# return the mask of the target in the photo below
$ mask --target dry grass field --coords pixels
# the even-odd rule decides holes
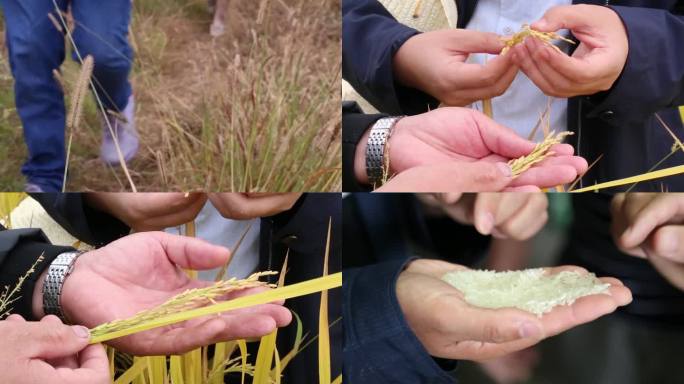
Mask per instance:
[[[299,0],[255,1],[233,0],[230,7],[226,34],[214,40],[208,33],[211,19],[205,0],[135,0],[130,39],[136,53],[132,78],[137,106],[137,123],[141,138],[141,153],[128,165],[133,181],[139,191],[194,190],[257,191],[337,191],[341,189],[340,158],[340,0],[315,1]],[[74,134],[66,190],[132,190],[122,170],[104,165],[97,159],[101,134],[95,102],[87,96],[83,121]],[[19,120],[13,103],[12,82],[3,37],[0,37],[0,159],[0,190],[21,190],[24,182],[19,170],[26,156]],[[69,59],[61,68],[67,86],[75,83],[80,67]],[[0,16],[0,31],[4,29]]]

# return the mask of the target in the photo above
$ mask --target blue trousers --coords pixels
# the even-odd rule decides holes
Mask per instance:
[[[15,81],[15,98],[17,110],[22,122],[25,141],[28,148],[29,156],[21,171],[30,183],[36,184],[48,191],[61,191],[65,162],[65,104],[62,89],[54,77],[53,71],[59,69],[65,58],[65,34],[56,27],[49,15],[59,20],[52,0],[0,0],[4,13],[11,70]],[[133,53],[127,38],[131,14],[131,0],[56,0],[57,6],[64,12],[70,4],[75,23],[72,35],[78,50],[82,56],[92,55],[95,63],[93,74],[98,94],[107,109],[119,111],[124,109],[132,90],[128,79],[132,65]],[[73,58],[78,59],[74,50]]]

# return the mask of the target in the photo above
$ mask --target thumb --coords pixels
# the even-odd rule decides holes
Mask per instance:
[[[458,51],[469,53],[483,53],[498,54],[503,49],[505,45],[500,36],[494,33],[485,32],[481,32],[473,30],[458,29],[452,31],[450,35],[455,48],[456,46]]]
[[[517,309],[506,308],[493,310],[470,307],[459,316],[459,339],[466,341],[477,341],[485,343],[502,343],[524,339],[533,339],[540,340],[544,337],[543,330],[540,320],[532,315]]]
[[[56,359],[75,355],[87,347],[90,339],[90,332],[86,327],[78,325],[71,326],[65,325],[60,322],[39,322],[30,324],[29,333],[26,345],[30,357],[46,359]]]
[[[470,163],[461,163],[455,164],[455,169],[453,174],[446,177],[452,177],[456,175],[452,190],[464,192],[496,192],[504,190],[512,181],[512,171],[510,166],[506,163],[495,163],[484,161],[478,161]]]
[[[154,234],[164,249],[169,260],[182,268],[196,270],[206,270],[222,266],[230,259],[231,255],[230,251],[226,248],[214,245],[200,239],[190,237],[173,235],[162,232],[155,232]],[[152,234],[149,232],[143,235]]]
[[[658,256],[679,263],[684,263],[684,227],[677,225],[668,225],[658,229],[650,236],[646,245],[648,251],[648,254]]]
[[[542,32],[555,32],[562,29],[575,29],[584,26],[586,23],[586,18],[582,11],[583,7],[575,5],[568,5],[564,6],[557,6],[549,9],[541,19],[531,25],[532,29]]]
[[[533,151],[536,144],[519,136],[512,130],[500,124],[483,114],[475,110],[470,112],[485,145],[492,153],[510,159],[518,158],[527,155]]]

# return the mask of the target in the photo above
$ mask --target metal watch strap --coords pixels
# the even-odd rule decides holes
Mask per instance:
[[[82,254],[79,252],[66,252],[61,254],[54,259],[48,268],[43,287],[43,308],[46,315],[55,315],[64,321],[66,321],[61,305],[61,296],[63,285],[66,279],[72,271],[76,260]]]
[[[386,145],[391,135],[393,129],[397,122],[403,118],[403,116],[398,117],[393,117],[383,118],[379,120],[372,126],[368,140],[366,152],[366,170],[370,185],[377,185],[381,184],[384,175],[385,157]]]

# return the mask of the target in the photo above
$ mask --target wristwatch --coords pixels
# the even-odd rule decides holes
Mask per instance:
[[[393,117],[383,118],[379,120],[372,126],[368,140],[366,152],[366,170],[370,185],[378,185],[382,184],[385,171],[385,156],[387,144],[393,129],[399,120],[405,116],[398,117]]]
[[[61,306],[61,295],[64,282],[73,270],[75,262],[82,252],[65,252],[56,257],[48,268],[43,287],[43,308],[46,315],[57,315],[63,322],[67,322]]]

